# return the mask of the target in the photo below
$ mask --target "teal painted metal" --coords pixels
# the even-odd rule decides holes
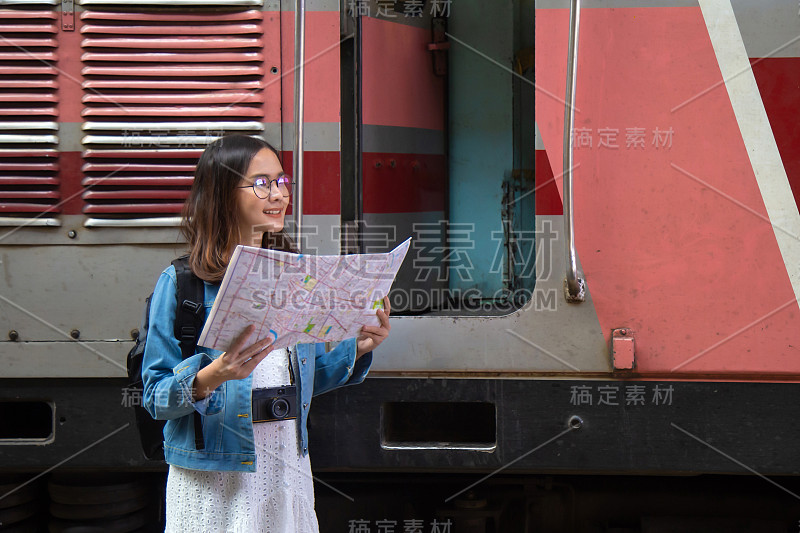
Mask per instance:
[[[485,3],[478,0],[465,0],[452,10],[448,22],[451,45],[450,52],[449,128],[450,134],[450,260],[450,289],[478,289],[486,299],[498,294],[504,289],[502,264],[505,260],[502,218],[503,180],[511,174],[513,159],[512,73],[513,45],[514,6],[511,1]]]

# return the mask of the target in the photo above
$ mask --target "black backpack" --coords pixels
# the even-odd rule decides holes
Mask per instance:
[[[166,421],[153,419],[143,406],[143,390],[142,367],[149,322],[151,294],[146,299],[142,322],[135,345],[127,354],[127,367],[129,382],[127,392],[129,397],[140,401],[133,401],[136,423],[145,457],[152,460],[164,460],[163,441],[163,429]],[[204,282],[192,272],[188,264],[188,255],[171,261],[176,270],[177,288],[177,303],[174,335],[180,342],[183,359],[194,355],[204,319]],[[195,446],[197,450],[204,449],[201,415],[195,410],[194,416]]]

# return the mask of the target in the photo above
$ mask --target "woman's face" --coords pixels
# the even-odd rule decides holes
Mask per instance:
[[[267,198],[259,198],[255,193],[252,187],[243,187],[238,189],[238,205],[241,227],[242,243],[251,246],[260,246],[261,236],[265,231],[276,232],[283,229],[285,212],[291,198],[283,196],[276,184],[272,184]],[[250,185],[258,178],[273,180],[277,178],[282,174],[283,170],[279,160],[271,150],[264,148],[254,156],[240,183],[241,186]]]

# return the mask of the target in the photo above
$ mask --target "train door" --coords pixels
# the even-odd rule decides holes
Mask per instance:
[[[533,289],[531,252],[533,248],[533,115],[532,68],[524,58],[532,55],[532,14],[528,13],[529,31],[510,31],[525,2],[498,6],[439,1],[424,4],[351,2],[349,14],[356,35],[353,59],[359,58],[360,69],[353,69],[352,92],[355,96],[351,117],[354,122],[353,172],[343,176],[343,184],[352,175],[352,185],[343,185],[342,220],[356,228],[360,245],[350,250],[382,251],[412,235],[412,247],[392,292],[393,309],[410,314],[500,313],[494,304],[512,302],[522,288]]]

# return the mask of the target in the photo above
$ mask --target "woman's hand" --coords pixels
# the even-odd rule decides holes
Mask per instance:
[[[244,348],[256,327],[251,324],[236,338],[228,351],[224,353],[198,372],[195,377],[194,384],[194,397],[196,401],[207,396],[224,382],[237,379],[242,379],[250,375],[255,368],[272,350],[272,338],[265,338]]]
[[[380,326],[362,326],[361,332],[357,339],[357,348],[356,359],[369,352],[375,349],[382,341],[386,339],[391,329],[389,322],[389,316],[391,310],[388,295],[383,300],[385,310],[379,308],[376,313],[380,322]]]

